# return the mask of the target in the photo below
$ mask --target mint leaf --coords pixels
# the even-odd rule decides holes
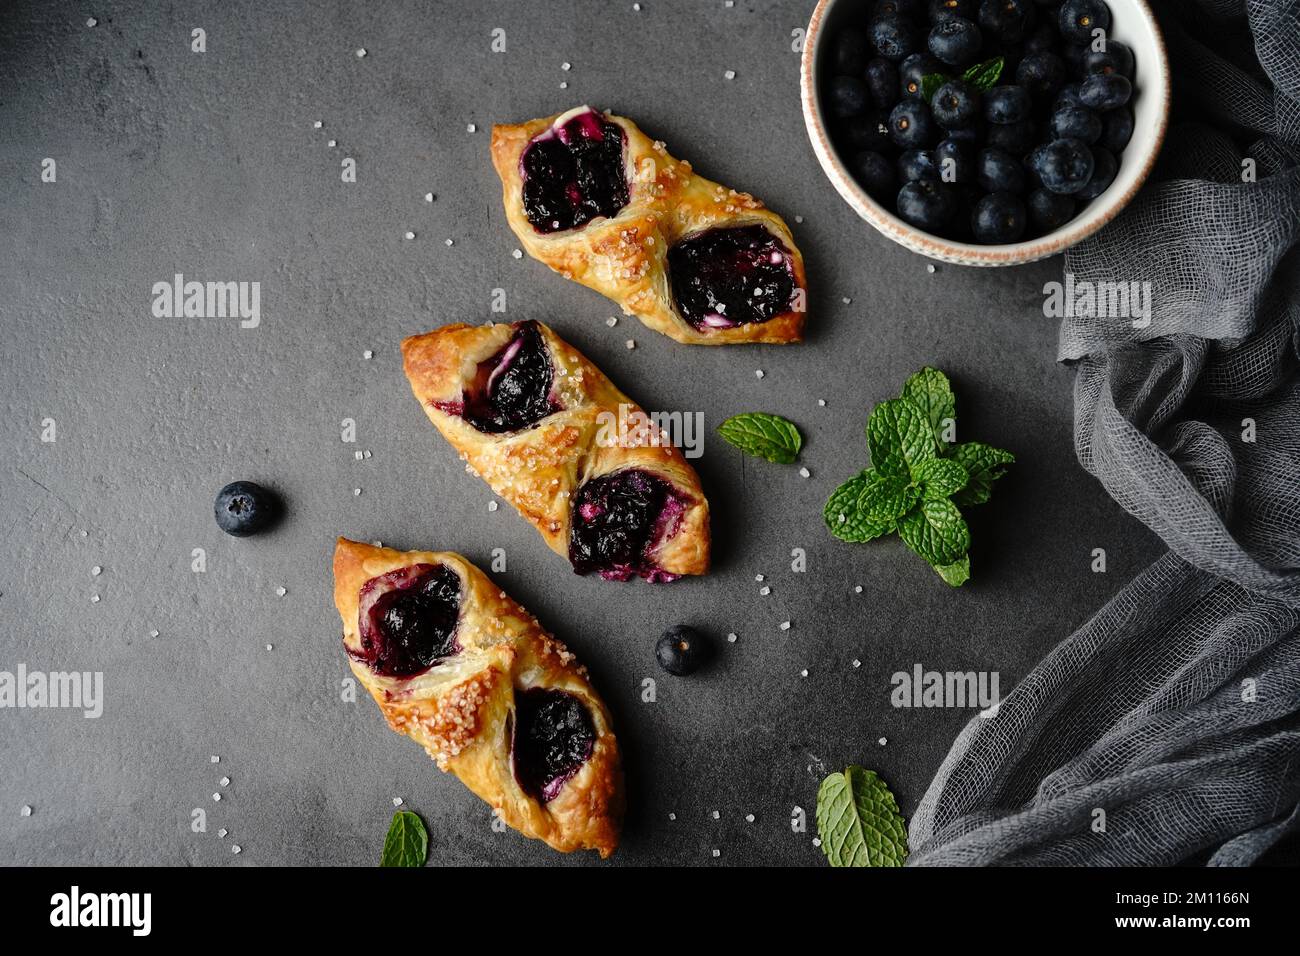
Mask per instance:
[[[424,867],[427,857],[428,836],[425,826],[419,816],[409,811],[399,810],[394,815],[385,840],[380,863],[380,867]]]
[[[867,434],[872,463],[876,471],[884,475],[910,476],[921,462],[937,457],[932,430],[924,414],[906,399],[898,398],[879,403],[873,410],[868,421]]]
[[[950,458],[937,458],[922,463],[917,472],[916,480],[922,487],[922,496],[927,499],[947,498],[960,490],[967,484],[968,476],[963,466]]]
[[[755,412],[739,414],[727,419],[718,428],[719,434],[729,443],[748,454],[777,463],[788,464],[795,461],[802,444],[802,438],[796,426],[791,422],[774,414]]]
[[[894,530],[895,522],[881,522],[873,521],[860,511],[858,506],[859,498],[874,475],[869,469],[843,483],[832,493],[825,506],[823,514],[826,525],[833,535],[842,540],[853,543],[866,542]]]
[[[953,587],[957,587],[966,582],[970,576],[970,568],[969,555],[967,554],[951,564],[934,566],[934,569],[945,582]]]
[[[892,793],[877,773],[858,766],[848,766],[843,773],[832,773],[823,780],[817,793],[816,816],[821,847],[832,867],[902,866],[907,857],[907,837],[905,824]]]
[[[949,446],[943,435],[950,423],[955,421],[955,399],[947,375],[936,369],[927,366],[910,377],[905,384],[901,397],[909,401],[926,414],[934,433],[936,443],[941,453]]]
[[[874,473],[867,482],[858,501],[858,509],[873,522],[887,523],[892,526],[915,506],[920,497],[920,489],[911,483],[907,477]]]
[[[980,91],[986,91],[995,85],[1000,77],[1006,62],[1002,56],[999,56],[975,65],[966,70],[962,78]]]
[[[940,87],[945,83],[949,81],[949,77],[941,73],[933,73],[931,74],[924,74],[921,79],[921,93],[924,99],[928,104]]]
[[[954,503],[946,498],[922,501],[920,507],[906,515],[898,525],[899,535],[909,547],[933,566],[947,565],[956,561],[969,549],[970,541],[969,529],[959,510]]]
[[[1004,473],[1005,466],[1014,462],[1015,458],[1010,452],[977,442],[967,442],[952,447],[951,459],[966,468],[969,478],[965,487],[952,497],[955,502],[962,505],[980,504],[988,501],[991,495],[992,483]]]

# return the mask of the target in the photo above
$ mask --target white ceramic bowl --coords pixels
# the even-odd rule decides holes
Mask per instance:
[[[1034,239],[1000,246],[966,243],[938,237],[917,229],[868,196],[847,169],[844,158],[832,141],[821,95],[837,30],[850,23],[866,26],[873,0],[819,0],[809,22],[801,64],[802,109],[813,148],[832,185],[859,215],[886,236],[912,250],[932,258],[963,265],[1000,266],[1031,262],[1060,252],[1102,228],[1132,199],[1152,168],[1164,138],[1168,120],[1170,93],[1169,69],[1164,40],[1146,0],[1106,0],[1112,12],[1111,36],[1133,49],[1135,64],[1133,111],[1135,120],[1133,137],[1120,156],[1120,167],[1112,185],[1059,230]]]

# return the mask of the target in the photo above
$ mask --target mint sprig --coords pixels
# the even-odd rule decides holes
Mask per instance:
[[[908,854],[906,827],[894,796],[882,779],[874,772],[852,764],[842,772],[831,773],[820,784],[816,804],[816,817],[821,848],[832,867],[903,866]]]
[[[999,56],[974,65],[964,71],[961,78],[979,91],[984,92],[996,85],[1005,67],[1005,57]],[[927,103],[931,101],[934,95],[942,85],[952,79],[949,75],[942,73],[932,73],[921,76],[921,93]]]
[[[718,428],[719,433],[725,440],[745,453],[777,463],[790,464],[796,460],[802,445],[802,437],[794,424],[781,416],[759,412],[739,414],[725,420]]]
[[[428,835],[424,823],[416,813],[400,810],[395,812],[385,839],[380,863],[380,867],[423,867],[427,859]]]
[[[866,430],[872,466],[838,487],[827,502],[823,516],[829,530],[839,539],[858,544],[896,531],[911,550],[926,560],[946,583],[956,588],[970,578],[970,530],[959,507],[987,502],[994,483],[1015,459],[1011,453],[979,442],[950,444],[955,432],[955,400],[948,378],[939,370],[927,367],[908,378],[900,397],[880,403],[871,412]]]

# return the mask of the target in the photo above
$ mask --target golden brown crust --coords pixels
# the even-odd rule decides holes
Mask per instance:
[[[705,574],[710,558],[709,509],[697,475],[681,453],[645,417],[645,413],[585,357],[546,326],[537,323],[555,368],[555,390],[563,408],[529,429],[497,435],[480,432],[461,417],[443,410],[438,404],[460,402],[467,383],[473,382],[478,363],[491,357],[510,341],[515,325],[477,326],[454,324],[402,341],[404,368],[414,394],[432,422],[479,477],[539,530],[550,548],[567,559],[570,524],[570,496],[591,477],[631,468],[646,470],[670,482],[687,505],[674,533],[650,555],[661,569],[675,575]],[[623,419],[646,424],[615,443],[608,423],[618,422],[621,405]]]
[[[463,581],[461,612],[455,636],[462,650],[447,661],[409,679],[382,676],[348,654],[352,671],[373,697],[391,728],[421,744],[442,770],[456,774],[468,788],[494,808],[508,825],[563,852],[592,848],[607,858],[617,846],[624,807],[621,761],[609,714],[573,655],[469,561],[451,552],[401,552],[339,538],[334,556],[335,603],[342,620],[345,650],[359,650],[359,590],[371,578],[418,563],[441,564],[453,569]],[[543,804],[520,787],[513,772],[508,731],[512,725],[515,690],[540,687],[561,690],[581,700],[590,714],[596,738],[591,757],[548,803]]]
[[[687,344],[788,343],[801,341],[806,309],[781,313],[769,321],[701,332],[679,316],[669,288],[666,258],[669,248],[683,237],[709,227],[762,224],[791,251],[796,283],[806,302],[806,277],[802,257],[784,220],[753,197],[733,190],[694,174],[689,163],[670,156],[663,143],[650,140],[631,120],[606,112],[605,117],[626,132],[626,162],[630,201],[614,218],[599,218],[575,229],[548,234],[536,233],[523,212],[520,158],[529,141],[565,113],[513,125],[494,125],[491,146],[493,163],[502,182],[505,211],[510,226],[528,253],[555,271],[610,298],[649,327]]]

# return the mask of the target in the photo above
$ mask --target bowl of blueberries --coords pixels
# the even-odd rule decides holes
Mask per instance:
[[[1148,176],[1163,141],[1169,113],[1170,81],[1164,41],[1146,0],[819,0],[805,37],[801,74],[803,110],[810,138],[821,165],[842,197],[875,228],[908,248],[935,259],[975,266],[1014,265],[1054,255],[1102,228],[1127,204]]]

